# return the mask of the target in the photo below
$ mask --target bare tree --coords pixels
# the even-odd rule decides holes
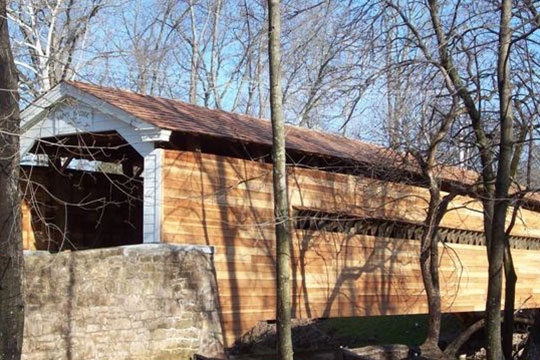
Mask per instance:
[[[24,309],[22,291],[22,278],[23,264],[21,218],[21,207],[19,191],[19,132],[20,122],[18,100],[18,77],[11,50],[6,10],[6,0],[0,0],[0,155],[0,191],[2,198],[0,205],[0,356],[5,360],[20,359],[23,339]]]
[[[150,94],[178,98],[207,106],[268,118],[268,60],[266,44],[267,15],[265,1],[195,0],[174,1],[170,0],[150,0],[148,4],[133,6],[119,5],[110,15],[120,14],[120,29],[104,30],[106,37],[99,42],[108,44],[102,57],[96,61],[101,83],[124,87]],[[339,2],[310,0],[302,3],[287,2],[283,4],[284,17],[282,38],[283,74],[283,99],[285,116],[288,123],[337,131],[336,125],[348,118],[351,125],[359,114],[357,106],[363,92],[359,79],[370,76],[368,57],[355,56],[362,50],[367,34],[362,33],[360,24],[350,24],[349,13],[354,5]],[[152,12],[145,11],[150,6],[158,11]],[[90,74],[83,69],[82,74]]]
[[[443,353],[439,347],[442,309],[439,270],[440,223],[448,210],[448,206],[455,196],[466,191],[466,186],[456,186],[447,194],[443,196],[441,188],[443,180],[440,171],[450,164],[452,157],[449,151],[449,134],[457,124],[456,120],[460,113],[459,98],[450,80],[444,71],[428,80],[423,79],[423,83],[417,83],[411,78],[405,76],[407,69],[400,69],[400,63],[403,59],[396,60],[387,58],[386,67],[381,73],[385,81],[391,81],[386,87],[395,87],[394,82],[402,84],[408,82],[424,92],[420,106],[404,107],[395,110],[400,114],[393,119],[390,128],[386,129],[389,144],[403,154],[404,160],[400,167],[400,160],[395,165],[398,171],[405,171],[410,165],[408,159],[409,153],[416,163],[412,166],[417,168],[424,184],[429,191],[423,232],[420,238],[420,265],[428,307],[428,317],[427,336],[421,347],[423,356],[430,358],[444,358],[455,354]],[[385,94],[390,104],[404,104],[404,94],[400,91]],[[408,118],[412,111],[419,120],[405,126],[400,125],[400,118]],[[397,76],[388,76],[394,68],[401,73]],[[394,47],[397,43],[395,38],[390,41]]]
[[[93,20],[105,5],[104,0],[61,0],[47,1],[13,0],[8,2],[8,18],[15,25],[12,31],[15,61],[19,69],[19,76],[24,90],[29,92],[31,96],[36,96],[50,89],[62,80],[69,79],[80,70],[88,60],[82,50],[87,49],[91,43],[88,38],[89,30]]]
[[[513,133],[512,84],[510,78],[510,47],[512,31],[510,25],[512,14],[512,0],[503,0],[500,18],[498,61],[497,72],[499,96],[500,139],[499,152],[497,162],[497,172],[495,184],[495,197],[493,207],[493,218],[492,229],[485,229],[486,231],[491,230],[491,243],[488,248],[489,274],[486,314],[488,359],[498,360],[506,357],[511,358],[511,347],[508,354],[503,354],[501,334],[501,310],[503,278],[503,268],[506,233],[506,221],[509,202],[508,195],[511,181],[510,174],[514,142]]]
[[[173,76],[174,58],[173,53],[178,47],[179,40],[177,32],[181,24],[188,16],[188,9],[181,2],[173,1],[161,1],[154,4],[157,12],[147,12],[147,5],[138,3],[121,13],[121,28],[107,31],[107,41],[110,47],[109,52],[116,56],[107,56],[105,82],[121,87],[126,87],[138,92],[158,96],[162,95],[174,97],[181,96],[184,88],[178,76]],[[125,68],[118,77],[116,73],[118,68]]]
[[[460,163],[479,171],[477,197],[482,201],[484,210],[484,228],[490,265],[486,322],[489,335],[489,359],[502,358],[501,339],[501,308],[502,271],[507,271],[507,290],[505,336],[505,351],[507,358],[511,350],[511,338],[513,327],[513,282],[510,246],[507,240],[512,226],[506,227],[507,211],[512,200],[515,209],[519,204],[519,198],[513,199],[509,191],[512,181],[517,188],[524,190],[514,179],[524,146],[515,145],[529,141],[532,148],[533,136],[527,135],[532,126],[532,118],[517,124],[518,138],[514,140],[514,112],[511,101],[516,98],[530,104],[528,97],[519,93],[516,89],[528,87],[519,84],[535,84],[537,79],[524,69],[534,68],[537,63],[536,55],[525,50],[538,40],[534,37],[538,28],[538,17],[534,3],[528,2],[513,10],[511,2],[503,1],[500,6],[490,2],[442,2],[431,0],[424,4],[395,0],[385,0],[358,7],[358,18],[368,23],[366,30],[378,35],[377,29],[384,29],[381,36],[374,35],[375,50],[384,46],[385,59],[379,58],[385,66],[388,90],[399,88],[395,84],[408,84],[411,78],[416,78],[412,85],[424,92],[435,91],[440,88],[440,83],[431,81],[439,76],[449,83],[447,96],[455,92],[466,116],[460,116],[450,132],[457,140],[443,145],[446,152],[460,154],[455,159]],[[402,99],[390,93],[388,110],[393,113],[398,103],[399,118],[410,108],[422,109],[425,96],[413,97],[409,86],[405,107]],[[414,137],[417,120],[411,117],[410,121],[391,121],[392,125],[399,127],[399,136],[408,138],[410,130]],[[401,143],[394,138],[388,142],[399,148]]]
[[[301,2],[282,2],[283,18],[281,38],[281,120],[298,125],[366,137],[414,156],[430,194],[429,208],[422,245],[422,267],[431,314],[427,344],[436,345],[440,326],[440,301],[436,268],[438,223],[445,210],[438,170],[439,165],[462,165],[478,171],[480,176],[473,191],[484,204],[485,231],[490,259],[490,299],[487,326],[491,333],[500,323],[495,309],[500,303],[501,268],[499,263],[502,245],[506,287],[504,338],[506,355],[513,327],[512,266],[508,235],[512,229],[504,226],[508,206],[519,207],[520,200],[508,192],[512,183],[524,192],[534,189],[535,144],[538,128],[533,122],[539,113],[535,95],[538,91],[536,42],[535,33],[540,23],[534,2],[526,1],[509,10],[509,1],[437,1],[378,0],[363,3],[310,0]],[[104,6],[104,0],[66,0],[44,1],[12,0],[7,13],[16,28],[12,31],[22,83],[34,96],[78,72],[145,93],[186,99],[193,103],[265,117],[268,113],[267,98],[276,101],[274,84],[264,75],[271,70],[266,39],[268,30],[266,1],[198,0],[150,0],[145,6],[133,7],[130,2],[119,3],[113,14],[128,14],[111,18],[115,31],[100,31],[95,47],[103,47],[92,64],[105,63],[105,68],[90,68],[74,60],[88,45],[89,29]],[[519,188],[518,178],[528,184]],[[122,35],[115,33],[120,22]],[[370,110],[364,121],[362,111]]]
[[[272,130],[273,185],[274,199],[274,210],[276,242],[276,271],[277,305],[276,314],[278,339],[277,344],[278,360],[293,360],[293,349],[291,331],[290,277],[291,257],[291,238],[287,183],[285,135],[284,126],[284,117],[282,103],[281,74],[281,56],[280,52],[281,28],[280,0],[268,0],[269,13],[268,44],[270,63],[269,69]]]
[[[449,132],[456,117],[458,101],[454,95],[453,103],[448,113],[444,114],[440,123],[440,127],[429,139],[427,151],[425,157],[416,151],[415,155],[422,171],[423,176],[427,181],[429,192],[429,200],[425,224],[425,230],[421,238],[421,245],[420,262],[424,287],[426,291],[429,312],[427,336],[423,346],[423,353],[435,358],[440,358],[444,357],[441,352],[438,344],[440,339],[441,323],[441,301],[439,271],[439,239],[438,234],[440,223],[447,210],[449,203],[458,193],[452,192],[442,197],[441,192],[440,179],[437,175],[436,169],[441,166],[437,160],[439,149]]]
[[[497,71],[497,88],[495,92],[499,100],[499,105],[497,110],[499,119],[498,134],[498,152],[494,157],[491,143],[487,134],[487,120],[479,110],[476,102],[463,84],[449,51],[449,44],[441,24],[439,4],[437,0],[430,0],[430,12],[434,29],[436,33],[441,63],[448,72],[462,99],[469,115],[476,139],[476,143],[480,156],[482,171],[484,219],[489,265],[488,293],[486,307],[486,324],[488,359],[497,360],[511,356],[511,348],[503,355],[501,332],[501,307],[503,279],[507,213],[509,202],[509,191],[511,180],[511,167],[514,143],[513,132],[512,85],[510,74],[510,46],[512,41],[512,30],[510,26],[512,15],[512,1],[504,0],[500,9],[500,18],[498,36]]]

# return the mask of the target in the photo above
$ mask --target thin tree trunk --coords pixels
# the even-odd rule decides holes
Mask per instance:
[[[272,150],[273,162],[274,217],[275,217],[277,280],[277,332],[278,336],[277,349],[279,360],[293,360],[293,351],[291,333],[290,282],[291,236],[290,232],[286,169],[286,157],[281,78],[280,29],[280,0],[268,0],[269,18],[270,95],[271,109],[271,115],[273,138],[273,146]]]
[[[425,221],[426,228],[421,239],[421,248],[420,261],[422,276],[427,298],[429,313],[427,335],[425,342],[421,345],[422,351],[427,357],[441,359],[445,357],[438,345],[441,327],[441,300],[439,270],[439,262],[438,233],[440,224],[450,202],[457,194],[453,191],[441,199],[441,192],[439,183],[434,171],[437,161],[437,154],[440,145],[447,135],[456,117],[455,112],[458,105],[458,98],[454,95],[452,108],[442,121],[440,129],[431,139],[427,159],[423,160],[419,157],[419,162],[424,176],[428,182],[430,195],[428,211]]]
[[[190,10],[191,28],[192,33],[192,37],[191,50],[192,48],[190,71],[190,79],[189,102],[192,104],[197,104],[197,91],[198,78],[199,56],[199,43],[198,34],[196,28],[196,23],[195,10],[193,0],[189,1]]]
[[[216,54],[218,50],[219,24],[221,8],[222,7],[221,0],[216,0],[214,14],[214,19],[212,39],[211,59],[210,70],[210,89],[214,95],[214,104],[217,109],[221,109],[221,98],[218,91],[217,86],[217,79],[216,58]]]
[[[427,297],[429,314],[428,319],[428,326],[426,339],[422,345],[422,354],[430,358],[442,359],[446,356],[441,350],[438,345],[440,339],[441,321],[441,301],[439,271],[439,263],[438,232],[440,223],[447,210],[448,205],[456,194],[447,194],[442,200],[440,194],[440,190],[430,171],[426,172],[430,175],[430,200],[426,222],[426,230],[421,240],[421,254],[420,259],[423,282]]]
[[[499,92],[501,133],[497,172],[495,187],[495,197],[492,228],[491,244],[489,250],[489,276],[486,309],[487,360],[499,360],[503,359],[501,331],[501,308],[506,228],[505,226],[507,211],[509,203],[508,196],[508,191],[510,183],[510,171],[513,146],[513,120],[511,94],[511,86],[509,70],[509,56],[511,36],[510,22],[511,18],[512,0],[503,0],[502,7],[500,25],[498,60],[498,88]]]
[[[258,98],[259,102],[258,117],[263,119],[264,115],[265,104],[262,76],[263,70],[263,66],[261,56],[262,58],[263,43],[261,40],[258,47],[257,58],[256,78],[258,91]]]
[[[509,237],[517,219],[519,208],[519,202],[514,205],[510,223],[506,230],[504,260],[505,288],[505,292],[504,317],[502,333],[502,345],[504,356],[508,359],[512,359],[513,345],[514,321],[515,303],[515,295],[517,280],[517,275],[513,261]],[[523,122],[517,140],[517,144],[513,153],[510,169],[510,177],[515,177],[522,154],[527,135],[529,131],[529,127],[525,122],[526,117],[521,108],[520,103],[516,101],[516,108]],[[532,136],[530,141],[532,142]]]
[[[421,242],[420,264],[422,271],[422,276],[427,295],[429,312],[427,338],[424,344],[434,348],[438,347],[440,333],[441,331],[441,298],[438,275],[438,267],[439,256],[436,232],[435,228],[439,224],[434,224],[437,210],[441,201],[439,189],[430,187],[430,199],[426,225],[426,230]]]
[[[421,241],[421,252],[420,261],[423,281],[426,292],[429,312],[428,323],[427,336],[422,348],[422,353],[428,353],[432,354],[441,352],[438,344],[440,336],[441,314],[441,305],[440,288],[438,272],[438,257],[439,259],[438,249],[437,232],[438,224],[436,224],[437,211],[441,202],[439,189],[436,187],[430,187],[430,200],[427,218],[426,219],[426,229]]]
[[[514,265],[508,236],[506,236],[505,243],[504,264],[505,280],[505,298],[504,315],[502,339],[503,339],[503,352],[506,359],[512,359],[513,343],[514,323],[515,301],[515,293],[517,280],[517,276]]]
[[[24,314],[22,291],[22,273],[23,267],[20,201],[19,188],[19,140],[18,136],[20,123],[18,101],[18,82],[17,75],[10,46],[6,9],[6,0],[0,0],[0,191],[2,195],[0,203],[0,358],[8,360],[20,359],[22,346]]]

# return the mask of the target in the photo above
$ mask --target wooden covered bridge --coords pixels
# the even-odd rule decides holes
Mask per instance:
[[[170,100],[76,82],[63,82],[36,101],[23,112],[23,134],[21,140],[22,171],[24,195],[23,220],[25,249],[59,251],[155,242],[213,246],[215,272],[219,293],[220,317],[228,345],[258,322],[275,319],[274,243],[271,158],[271,126],[267,121]],[[289,192],[294,231],[292,300],[294,317],[307,318],[426,313],[427,309],[419,266],[419,239],[422,233],[428,194],[413,166],[406,166],[396,154],[376,146],[320,132],[288,126]],[[483,311],[486,298],[487,266],[481,205],[473,195],[455,197],[442,223],[441,266],[443,289],[443,312]],[[518,275],[517,306],[524,308],[537,307],[540,297],[540,202],[530,198],[522,207],[511,238]],[[460,168],[445,168],[440,171],[444,190],[449,191],[453,186],[474,183],[476,175]]]

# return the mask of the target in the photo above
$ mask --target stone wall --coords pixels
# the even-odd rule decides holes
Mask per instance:
[[[211,252],[198,249],[162,244],[151,244],[53,254],[42,252],[25,252],[25,300],[26,308],[23,356],[24,360],[53,359],[189,359],[193,353],[212,356],[222,352],[222,340]]]

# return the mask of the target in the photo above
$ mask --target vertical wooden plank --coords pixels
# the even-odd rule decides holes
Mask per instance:
[[[26,201],[27,200],[23,200],[21,206],[22,218],[23,246],[23,250],[36,250],[35,243],[35,235],[32,226],[32,219],[31,210]]]

